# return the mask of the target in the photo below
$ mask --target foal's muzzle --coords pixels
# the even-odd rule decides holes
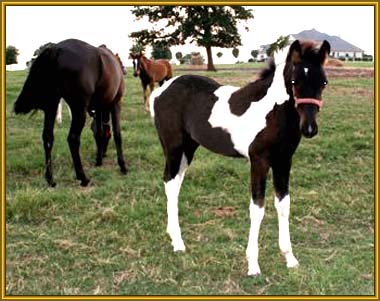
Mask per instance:
[[[301,130],[302,133],[305,138],[311,138],[318,134],[318,126],[316,122],[308,123],[307,122],[302,125]]]
[[[311,138],[318,134],[318,126],[316,120],[316,115],[323,105],[323,101],[318,99],[310,98],[295,98],[295,107],[299,110],[300,116],[300,129],[303,136],[307,138]]]

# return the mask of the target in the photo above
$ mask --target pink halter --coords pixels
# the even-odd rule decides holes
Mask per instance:
[[[323,100],[320,100],[312,98],[295,98],[295,107],[296,107],[300,104],[312,104],[316,105],[319,109],[321,109],[323,105]]]

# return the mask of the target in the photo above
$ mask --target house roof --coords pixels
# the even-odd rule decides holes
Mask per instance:
[[[353,45],[337,36],[331,36],[327,34],[323,33],[320,32],[314,29],[310,29],[312,30],[304,30],[297,34],[291,34],[291,36],[295,39],[307,39],[322,42],[323,40],[327,40],[330,43],[331,47],[331,51],[350,52],[363,52],[365,51]]]

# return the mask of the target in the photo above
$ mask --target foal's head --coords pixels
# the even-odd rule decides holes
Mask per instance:
[[[133,76],[137,77],[141,74],[140,73],[142,67],[141,60],[143,57],[144,56],[142,52],[140,52],[136,54],[130,53],[130,56],[133,61]]]
[[[330,44],[324,40],[319,48],[317,44],[310,42],[300,42],[297,40],[290,46],[286,61],[286,66],[284,72],[286,86],[289,94],[293,96],[296,108],[300,118],[300,128],[301,132],[305,137],[310,138],[316,135],[318,131],[316,116],[323,104],[322,97],[322,92],[328,82],[323,67],[325,61],[330,51]]]

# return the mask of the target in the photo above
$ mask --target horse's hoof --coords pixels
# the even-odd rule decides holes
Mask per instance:
[[[126,175],[128,173],[128,169],[124,166],[120,167],[120,170],[123,175]]]
[[[53,181],[52,181],[48,183],[50,187],[53,187],[53,189],[56,185],[57,184]]]
[[[95,164],[96,167],[102,166],[102,161],[97,161]]]
[[[80,184],[82,187],[85,187],[89,184],[90,180],[88,179],[83,179]]]

